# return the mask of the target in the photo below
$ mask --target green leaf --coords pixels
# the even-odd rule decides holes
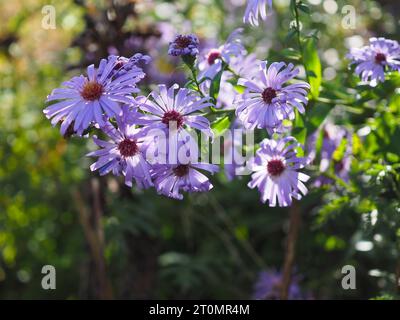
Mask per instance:
[[[293,14],[293,15],[295,14],[296,0],[291,0],[290,5],[290,10]]]
[[[229,116],[225,116],[218,119],[213,123],[212,123],[211,127],[215,135],[218,136],[222,135],[230,126],[231,122]]]
[[[302,2],[299,2],[297,5],[298,8],[302,11],[307,14],[310,14],[310,10],[309,6]]]
[[[296,35],[297,31],[295,28],[291,28],[285,38],[284,42],[288,42],[290,40]]]
[[[317,130],[329,114],[330,112],[333,108],[333,106],[329,104],[323,104],[319,103],[314,105],[308,110],[307,111],[307,127],[309,134],[311,134]]]
[[[301,57],[301,53],[298,51],[292,48],[287,48],[280,51],[280,54],[284,57],[291,60],[300,61]]]
[[[237,93],[242,94],[244,93],[245,89],[245,87],[240,85],[234,85],[234,88]]]
[[[216,74],[211,83],[210,88],[210,98],[211,96],[214,100],[215,101],[218,95],[220,89],[220,85],[222,74],[225,70],[225,66],[223,66],[220,71]]]
[[[303,50],[303,55],[305,68],[307,73],[307,77],[310,84],[311,88],[310,92],[313,99],[317,99],[319,97],[319,93],[322,79],[322,69],[320,60],[318,54],[316,43],[316,38],[310,38],[306,40]]]
[[[303,118],[302,117],[297,110],[295,111],[296,115],[293,124],[294,129],[292,131],[292,135],[296,138],[298,142],[304,145],[306,140],[307,134],[307,130],[304,124]]]

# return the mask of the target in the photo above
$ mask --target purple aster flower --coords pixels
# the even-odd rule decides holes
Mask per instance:
[[[102,59],[99,64],[98,73],[100,77],[110,60],[113,60],[115,64],[113,70],[109,73],[108,78],[116,78],[124,75],[133,69],[142,69],[138,66],[143,63],[148,64],[151,60],[150,56],[138,53],[132,56],[133,57],[128,58],[121,56],[110,55],[107,59]]]
[[[267,69],[267,62],[265,61],[260,63],[258,74],[250,80],[243,78],[238,79],[238,84],[245,87],[245,91],[237,101],[237,108],[236,113],[239,118],[247,129],[264,128],[271,130],[281,126],[282,121],[285,119],[293,120],[295,117],[294,107],[301,113],[305,112],[304,105],[308,103],[307,91],[310,87],[308,83],[302,81],[284,86],[286,82],[298,75],[299,69],[290,64],[287,66],[284,62],[272,63]]]
[[[250,163],[251,168],[253,172],[251,182],[247,185],[251,188],[258,188],[261,194],[261,200],[264,204],[268,200],[271,207],[276,206],[276,201],[278,198],[278,205],[282,207],[290,206],[292,202],[292,198],[301,199],[301,194],[306,195],[308,190],[303,183],[307,181],[310,177],[296,170],[303,168],[305,163],[304,159],[296,157],[296,148],[302,146],[292,137],[286,137],[278,141],[266,139],[261,142],[259,151],[257,150],[256,155]]]
[[[355,73],[360,77],[362,81],[370,83],[370,86],[375,87],[380,82],[385,82],[385,70],[396,71],[400,71],[400,46],[398,42],[393,40],[388,40],[384,38],[371,38],[369,46],[365,46],[361,48],[352,48],[347,57],[352,60],[351,64],[356,64]]]
[[[200,73],[198,78],[200,80],[204,78],[213,79],[217,73],[221,70],[222,64],[223,62],[229,65],[231,58],[245,55],[246,51],[240,39],[242,29],[237,29],[233,31],[224,44],[216,48],[212,47],[205,49],[202,55],[199,63],[199,67]]]
[[[136,99],[137,103],[139,109],[145,112],[136,118],[136,123],[140,125],[145,125],[152,129],[160,129],[167,130],[172,123],[177,128],[178,132],[191,128],[201,130],[209,136],[213,135],[208,119],[198,113],[199,110],[212,106],[208,97],[201,98],[195,91],[185,88],[181,88],[176,84],[168,88],[164,85],[159,85],[157,90],[152,92],[148,98],[141,96]]]
[[[243,22],[251,24],[253,26],[258,26],[259,22],[258,23],[259,15],[263,21],[267,18],[267,4],[270,9],[272,9],[272,0],[248,0],[244,16],[243,18]]]
[[[205,170],[211,173],[214,173],[218,171],[218,166],[213,164],[201,163],[190,163],[186,164],[179,164],[171,165],[167,164],[163,165],[154,165],[152,171],[152,175],[157,192],[171,198],[182,200],[184,198],[180,191],[189,192],[206,192],[212,189],[212,185],[207,177],[198,170]]]
[[[349,175],[351,164],[351,155],[352,151],[351,140],[351,133],[342,127],[334,125],[331,123],[327,123],[322,129],[322,144],[320,154],[320,162],[319,169],[321,173],[327,172],[332,164],[333,166],[334,174],[345,182],[349,182]],[[316,143],[317,137],[320,133],[319,131],[310,136],[308,145],[312,146],[308,158],[308,162],[314,161],[316,157]],[[315,186],[319,187],[323,185],[332,184],[332,179],[329,178],[322,174],[315,180]],[[334,160],[334,152],[341,146],[345,139],[347,141],[343,155],[340,160]]]
[[[133,66],[128,69],[125,74],[117,77],[109,77],[114,72],[118,57],[114,56],[109,58],[107,63],[102,60],[102,72],[99,74],[94,65],[90,65],[87,69],[87,76],[74,77],[70,80],[63,83],[64,88],[60,88],[54,89],[47,99],[47,103],[57,101],[43,110],[48,119],[52,118],[51,123],[54,125],[61,121],[61,133],[64,135],[69,126],[73,123],[73,130],[81,135],[86,128],[92,123],[97,123],[101,126],[105,125],[104,114],[109,118],[117,116],[121,114],[121,108],[120,103],[132,104],[134,100],[131,94],[139,91],[135,86],[145,75],[140,68]]]
[[[279,300],[281,295],[281,289],[283,277],[282,273],[277,271],[268,270],[266,271],[260,272],[258,279],[255,285],[254,290],[253,298],[257,300]],[[299,300],[304,299],[298,284],[298,277],[293,277],[289,288],[288,300]]]
[[[92,171],[99,170],[100,175],[104,175],[110,172],[117,176],[121,174],[125,175],[125,184],[131,187],[134,179],[138,188],[147,188],[153,185],[150,172],[150,166],[145,158],[147,144],[147,135],[144,129],[137,128],[133,125],[127,123],[125,120],[130,118],[125,109],[122,117],[117,117],[117,129],[109,121],[101,128],[112,141],[104,141],[93,136],[94,143],[101,148],[88,154],[88,156],[95,157],[99,159],[89,167]]]
[[[196,35],[192,34],[188,35],[177,35],[174,40],[174,41],[170,43],[169,47],[168,54],[174,56],[184,56],[188,55],[195,56],[199,53],[198,49],[199,43],[199,41]]]

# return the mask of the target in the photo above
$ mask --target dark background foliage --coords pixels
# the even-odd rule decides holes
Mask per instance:
[[[244,6],[235,7],[228,1],[217,0],[205,2],[189,1],[53,1],[57,14],[57,30],[46,30],[41,27],[42,7],[50,3],[39,0],[18,0],[0,3],[0,295],[3,299],[141,298],[250,298],[259,272],[266,269],[282,269],[289,211],[260,204],[258,192],[247,188],[248,176],[228,183],[222,172],[212,178],[214,189],[206,194],[189,195],[181,202],[158,196],[153,190],[143,192],[125,187],[121,180],[112,176],[100,177],[88,169],[90,162],[84,155],[94,146],[89,142],[75,137],[64,139],[42,114],[46,95],[63,81],[79,73],[85,67],[112,53],[128,56],[140,52],[152,55],[155,62],[145,70],[149,73],[144,84],[185,82],[184,73],[176,61],[166,55],[166,33],[180,31],[189,20],[202,41],[214,39],[221,43],[241,21]],[[323,79],[321,94],[322,99],[313,106],[317,119],[319,110],[328,110],[330,117],[353,132],[353,159],[350,183],[344,185],[338,181],[321,189],[311,188],[309,195],[296,205],[302,217],[295,267],[302,289],[315,299],[334,298],[347,299],[351,298],[398,297],[396,282],[400,274],[400,179],[399,175],[400,107],[399,77],[394,76],[375,90],[360,86],[347,68],[346,44],[373,36],[382,36],[399,40],[399,4],[395,1],[353,1],[336,1],[339,9],[334,13],[327,12],[325,0],[309,7],[313,15],[302,13],[303,32],[318,31],[318,51],[324,69],[334,70],[336,76]],[[286,49],[295,46],[295,40],[287,36],[292,18],[288,9],[288,1],[278,1],[275,15],[259,29],[245,28],[245,43],[250,50],[256,49],[259,58],[292,60]],[[49,263],[57,269],[57,290],[46,291],[41,288],[41,268]],[[343,290],[341,286],[341,268],[349,263],[357,269],[357,290]],[[341,7],[354,4],[357,14],[357,29],[347,30],[341,27]],[[333,48],[339,61],[330,64],[332,52]],[[314,166],[308,171],[314,178],[319,174]],[[365,128],[370,134],[361,137],[356,133]],[[350,101],[347,105],[334,102],[338,99]]]

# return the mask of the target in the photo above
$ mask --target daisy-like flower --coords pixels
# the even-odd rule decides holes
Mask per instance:
[[[152,92],[148,98],[141,96],[136,99],[139,110],[146,112],[137,117],[136,123],[140,125],[146,125],[150,129],[162,129],[168,130],[171,124],[177,129],[179,133],[189,128],[201,130],[207,135],[212,136],[209,120],[196,111],[212,106],[207,97],[201,98],[195,91],[185,88],[181,88],[176,84],[168,88],[164,85],[159,85],[157,90]]]
[[[229,65],[232,57],[237,57],[245,55],[246,51],[244,47],[241,42],[240,37],[242,29],[237,29],[233,31],[224,44],[218,47],[213,47],[205,49],[203,53],[199,63],[199,67],[200,73],[198,78],[200,80],[204,78],[213,79],[217,73],[221,70],[222,64],[224,62]]]
[[[121,56],[117,56],[111,55],[106,59],[101,59],[98,70],[98,74],[101,75],[110,60],[113,59],[115,64],[113,70],[109,73],[108,78],[116,78],[124,75],[134,68],[142,69],[138,66],[143,63],[148,64],[151,60],[150,56],[138,53],[129,58]]]
[[[347,56],[352,61],[351,64],[356,64],[355,73],[365,82],[369,82],[370,86],[375,87],[380,82],[385,82],[385,70],[394,71],[400,71],[400,46],[398,42],[393,40],[389,40],[384,38],[371,38],[369,41],[369,45],[361,48],[352,48]]]
[[[145,158],[147,138],[146,131],[128,123],[124,120],[130,117],[117,117],[117,129],[108,122],[102,129],[112,141],[104,141],[93,136],[94,143],[101,148],[88,154],[88,156],[94,157],[98,157],[98,160],[90,166],[91,171],[99,170],[100,175],[104,175],[110,172],[117,176],[123,174],[125,178],[125,184],[131,187],[133,179],[139,188],[147,188],[153,185],[150,172],[150,166]]]
[[[48,119],[52,119],[51,122],[53,126],[61,121],[61,133],[64,135],[69,127],[73,124],[73,131],[80,135],[92,123],[96,123],[100,126],[105,125],[104,114],[110,118],[117,116],[121,114],[121,103],[132,104],[134,100],[131,94],[139,91],[135,86],[145,75],[141,68],[132,65],[124,74],[117,77],[109,76],[116,71],[116,65],[119,64],[117,55],[109,58],[107,62],[102,61],[102,71],[100,74],[93,64],[87,68],[87,76],[74,77],[70,80],[63,83],[64,88],[60,88],[54,89],[47,99],[47,102],[57,102],[44,109],[44,113]]]
[[[260,62],[258,74],[251,79],[240,78],[237,83],[245,87],[245,91],[239,98],[236,103],[237,105],[236,114],[243,124],[247,129],[264,128],[270,131],[281,126],[283,120],[288,119],[293,120],[295,117],[295,108],[301,113],[305,112],[304,105],[308,103],[307,91],[310,87],[308,83],[301,81],[291,84],[283,85],[289,80],[298,75],[299,70],[291,64],[287,66],[284,62],[272,63],[267,69],[267,61]]]
[[[262,20],[266,20],[267,16],[267,5],[271,10],[272,8],[272,0],[248,0],[245,12],[243,19],[243,22],[246,23],[250,24],[253,26],[258,26],[259,24],[259,18],[260,16]]]
[[[257,187],[261,194],[261,200],[264,204],[268,200],[271,207],[275,207],[278,199],[278,206],[284,207],[290,206],[292,202],[292,198],[299,200],[302,196],[307,194],[307,187],[302,183],[308,181],[309,176],[297,171],[305,166],[305,160],[296,156],[295,148],[300,147],[295,138],[291,137],[286,137],[278,141],[265,139],[261,142],[259,151],[257,150],[255,158],[250,162],[252,173],[252,179],[248,185],[251,189]]]
[[[213,173],[218,172],[218,166],[213,164],[201,163],[187,163],[189,164],[161,165],[153,165],[152,175],[155,187],[158,193],[171,198],[182,200],[183,196],[182,191],[191,193],[196,192],[205,192],[210,191],[213,187],[208,178],[198,170],[204,170]]]
[[[196,35],[192,34],[188,34],[190,35],[177,35],[174,40],[170,43],[169,47],[168,54],[174,56],[185,56],[189,55],[192,56],[196,56],[199,52],[198,48],[199,44],[199,41]]]

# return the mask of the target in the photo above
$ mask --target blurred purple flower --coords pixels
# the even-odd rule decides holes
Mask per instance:
[[[256,74],[259,69],[259,66],[262,61],[259,60],[254,53],[250,53],[252,54],[248,54],[236,56],[231,59],[230,64],[230,68],[234,71],[236,75],[238,75],[243,78],[250,78],[255,74]]]
[[[245,164],[245,160],[242,155],[243,145],[243,137],[235,134],[235,129],[243,129],[241,125],[238,121],[234,121],[234,122],[231,126],[231,135],[225,136],[223,145],[224,165],[224,172],[226,177],[228,181],[231,181],[237,177],[243,175],[246,169]]]
[[[152,175],[155,187],[158,193],[171,198],[182,200],[184,198],[180,191],[189,192],[205,192],[211,190],[213,186],[205,175],[198,171],[197,169],[209,171],[210,173],[214,173],[218,171],[218,166],[213,164],[201,163],[190,164],[160,165],[154,165],[152,171]]]
[[[355,73],[360,76],[362,81],[367,82],[374,88],[379,82],[385,82],[385,70],[396,71],[400,71],[400,46],[398,42],[393,40],[388,40],[384,38],[372,38],[369,40],[370,44],[361,48],[352,48],[347,56],[348,58],[352,60],[351,64],[356,64]]]
[[[232,83],[236,76],[245,77],[252,75],[258,71],[258,66],[260,62],[253,53],[248,55],[239,55],[230,58],[229,68],[235,73],[228,71],[223,72],[221,79],[220,86],[220,90],[217,97],[216,102],[216,108],[235,109],[235,100],[238,94],[238,92]],[[202,82],[207,85],[203,91],[207,91],[210,85],[210,81]]]
[[[128,123],[126,120],[131,118],[126,108],[122,117],[117,117],[117,129],[109,121],[101,128],[112,141],[103,141],[94,136],[93,140],[101,149],[89,153],[88,156],[94,157],[98,157],[98,160],[90,166],[91,171],[99,170],[100,175],[104,175],[112,171],[113,174],[118,176],[122,173],[125,177],[125,184],[131,186],[134,179],[138,188],[147,188],[153,185],[151,180],[150,167],[145,158],[146,142],[147,138],[145,129],[137,128],[133,125]]]
[[[260,272],[258,279],[255,285],[254,290],[253,298],[257,300],[279,300],[281,295],[281,288],[283,277],[282,273],[277,271],[268,270],[266,271]],[[298,284],[298,277],[293,276],[289,289],[288,300],[296,300],[305,299],[301,292],[300,288]]]
[[[294,120],[295,116],[295,108],[301,113],[305,112],[304,105],[308,103],[307,91],[310,87],[308,83],[302,81],[284,86],[285,82],[292,79],[299,73],[299,69],[295,68],[291,63],[287,66],[284,62],[272,63],[267,69],[267,61],[260,62],[258,74],[250,80],[243,78],[238,79],[238,84],[245,87],[245,91],[236,102],[238,106],[236,112],[237,115],[247,129],[262,128],[273,130],[281,125],[284,119]]]
[[[192,34],[188,35],[177,35],[174,40],[170,43],[169,47],[168,54],[174,56],[184,56],[188,55],[195,56],[199,53],[198,49],[199,43],[199,41],[196,35]]]
[[[200,73],[198,78],[200,80],[204,78],[213,79],[217,73],[221,70],[223,61],[224,62],[229,65],[232,57],[237,57],[245,55],[246,51],[240,39],[241,32],[244,31],[241,29],[235,29],[230,35],[225,43],[217,48],[214,47],[205,49],[201,57],[200,56],[199,67]]]
[[[349,182],[349,175],[351,164],[351,155],[352,151],[351,140],[351,133],[342,127],[334,125],[331,123],[327,123],[322,129],[322,144],[320,153],[321,161],[319,167],[321,173],[327,172],[333,163],[334,174],[345,182]],[[310,136],[308,143],[311,149],[309,153],[308,160],[310,162],[314,161],[316,157],[316,140],[320,133],[319,131]],[[317,187],[333,183],[331,179],[322,174],[316,178],[314,185]],[[346,138],[346,146],[342,158],[338,161],[334,161],[334,153],[344,141]]]
[[[303,182],[308,182],[309,176],[299,172],[296,170],[304,168],[305,163],[304,159],[297,157],[295,148],[302,146],[292,137],[287,137],[277,141],[273,140],[265,139],[260,143],[260,149],[256,151],[256,155],[250,163],[251,170],[254,171],[252,178],[248,185],[251,189],[257,187],[261,194],[261,200],[264,204],[268,200],[271,207],[276,206],[276,201],[278,198],[278,205],[282,207],[290,206],[293,198],[300,200],[302,196],[307,194],[307,189]]]
[[[243,19],[243,22],[246,23],[250,24],[253,26],[258,26],[259,24],[259,15],[263,21],[267,18],[267,5],[271,10],[272,8],[272,0],[248,0],[245,12]]]
[[[136,124],[148,126],[149,129],[160,129],[167,130],[172,122],[178,132],[186,128],[190,127],[201,130],[210,136],[213,136],[210,126],[209,120],[195,112],[203,109],[212,106],[207,97],[201,99],[196,92],[186,88],[181,88],[176,84],[168,88],[164,85],[159,85],[157,91],[152,91],[150,95],[151,98],[142,96],[136,99],[139,109],[145,112],[137,117]]]
[[[47,99],[47,102],[58,101],[44,109],[44,113],[48,119],[52,118],[51,122],[53,126],[62,120],[61,129],[61,133],[64,135],[69,126],[73,123],[73,130],[81,135],[86,128],[93,122],[97,123],[101,126],[105,125],[103,114],[110,118],[121,114],[121,108],[120,103],[132,104],[134,100],[131,94],[139,92],[135,85],[146,75],[141,69],[135,66],[131,66],[123,75],[116,77],[109,76],[114,73],[118,57],[112,55],[107,62],[104,60],[99,64],[103,66],[100,74],[92,64],[87,69],[87,77],[82,75],[78,77],[74,77],[70,80],[63,83],[64,88],[60,88],[54,89]]]

